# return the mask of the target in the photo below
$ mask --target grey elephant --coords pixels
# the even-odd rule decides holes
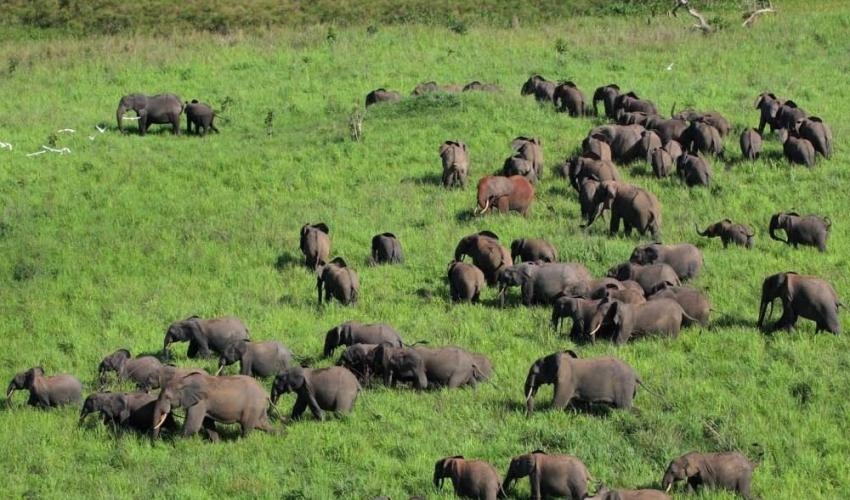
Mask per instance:
[[[654,194],[637,186],[618,181],[603,181],[596,191],[592,203],[595,207],[591,217],[587,221],[585,227],[590,227],[606,208],[611,208],[610,234],[618,233],[621,219],[624,224],[624,233],[629,236],[634,228],[641,235],[649,232],[655,241],[660,241],[661,215],[661,206]]]
[[[537,261],[548,262],[557,262],[558,258],[558,253],[556,248],[549,242],[543,239],[526,238],[513,240],[511,244],[511,257],[514,262],[533,262]]]
[[[404,255],[401,244],[397,237],[392,233],[386,232],[373,236],[371,244],[371,250],[370,263],[375,264],[400,264],[404,263]]]
[[[516,176],[521,176],[523,177],[533,184],[538,181],[537,173],[532,162],[523,157],[519,153],[515,153],[504,161],[501,176],[505,177]]]
[[[160,428],[174,409],[183,408],[186,413],[181,435],[187,437],[198,432],[203,427],[212,440],[217,440],[218,436],[215,431],[215,422],[229,424],[240,423],[243,438],[254,429],[274,432],[267,418],[268,398],[262,386],[253,378],[241,375],[215,377],[202,372],[194,372],[181,378],[173,379],[160,393],[156,401],[152,419],[154,432]]]
[[[104,424],[110,425],[114,428],[121,427],[127,427],[140,432],[148,432],[153,431],[153,424],[154,410],[158,396],[146,393],[122,393],[102,392],[91,394],[85,399],[80,413],[79,422],[83,422],[87,416],[93,413],[99,413]],[[168,414],[161,427],[171,430],[176,430],[177,426],[172,414]]]
[[[594,159],[609,161],[612,161],[612,153],[610,145],[606,142],[598,138],[587,136],[582,142],[582,156]]]
[[[590,298],[600,300],[604,299],[615,300],[631,304],[640,304],[646,301],[645,294],[642,288],[638,283],[631,280],[621,281],[611,278],[603,278],[600,280],[594,280],[591,286]],[[603,284],[596,284],[603,280],[610,280],[610,282]],[[591,321],[587,320],[586,325],[590,325]],[[589,332],[584,332],[589,336]]]
[[[716,128],[709,124],[703,121],[692,121],[681,137],[681,144],[684,150],[693,154],[700,153],[719,155],[723,153],[724,148],[722,136]]]
[[[642,304],[629,304],[615,300],[600,304],[594,323],[596,327],[592,330],[591,341],[595,340],[597,336],[609,337],[618,345],[622,345],[632,338],[653,334],[658,334],[677,339],[682,326],[687,322],[692,323],[698,323],[697,319],[687,315],[679,303],[672,299],[660,298],[653,300],[648,300]]]
[[[300,228],[300,249],[305,258],[305,266],[314,271],[328,262],[331,245],[329,234],[329,228],[327,224],[320,222],[315,224],[306,224]]]
[[[163,354],[168,357],[170,344],[177,342],[189,342],[187,353],[187,358],[209,358],[213,352],[221,354],[228,344],[236,340],[249,338],[249,330],[240,319],[231,316],[209,319],[202,319],[197,316],[192,316],[184,320],[174,322],[170,325],[165,334],[163,346]]]
[[[433,482],[436,488],[441,489],[445,478],[450,478],[456,495],[460,497],[481,500],[496,500],[504,495],[501,486],[501,479],[497,470],[490,464],[484,461],[466,459],[460,455],[440,459],[435,464],[434,469]]]
[[[672,140],[665,143],[662,147],[670,156],[674,163],[678,161],[678,159],[684,152],[680,142],[676,140]]]
[[[705,157],[699,154],[683,153],[679,158],[676,164],[676,172],[679,177],[688,187],[701,186],[709,186],[713,176],[713,172],[711,166]]]
[[[818,117],[808,117],[798,121],[796,125],[796,129],[800,137],[809,141],[812,145],[816,153],[820,154],[826,158],[830,158],[833,151],[833,138],[831,129]]]
[[[787,132],[797,130],[797,123],[809,116],[807,112],[801,108],[792,100],[785,100],[779,107],[774,118],[775,126],[781,132],[780,137]]]
[[[580,183],[578,192],[581,218],[585,220],[589,220],[593,218],[599,207],[595,201],[596,194],[602,183],[591,178],[586,178]]]
[[[659,284],[666,282],[672,283],[677,286],[681,284],[677,271],[669,264],[662,262],[644,265],[631,262],[626,262],[621,264],[614,266],[608,270],[607,276],[621,281],[632,280],[638,283],[647,295],[651,293]],[[683,271],[687,269],[687,263],[691,261],[693,257],[683,258],[680,263]],[[671,254],[670,257],[673,261],[678,254]]]
[[[554,302],[551,319],[552,328],[560,333],[563,318],[570,318],[572,321],[572,325],[569,335],[574,340],[590,338],[591,334],[591,325],[596,314],[597,309],[601,301],[600,299],[587,299],[580,297],[569,297],[566,296],[557,298]]]
[[[752,475],[757,465],[738,452],[706,453],[690,452],[671,461],[662,478],[662,486],[669,494],[675,482],[686,481],[688,493],[694,493],[700,487],[711,489],[723,489],[735,492],[747,499],[753,498],[751,491]]]
[[[740,137],[740,146],[743,158],[749,161],[754,161],[758,159],[762,151],[763,143],[762,138],[758,131],[752,128],[748,128],[743,131]]]
[[[356,272],[352,269],[348,267],[344,259],[340,257],[336,257],[327,264],[318,268],[316,287],[318,295],[318,305],[322,305],[323,291],[324,287],[324,300],[329,302],[332,298],[344,305],[356,304],[359,296],[359,278]]]
[[[597,489],[595,496],[588,496],[586,500],[671,500],[671,497],[661,491],[652,489],[640,489],[636,490],[624,489],[620,489],[612,490],[601,484]]]
[[[759,328],[763,328],[765,319],[769,319],[773,308],[773,302],[778,298],[782,299],[783,309],[782,317],[768,330],[790,329],[794,327],[799,316],[816,322],[816,332],[827,331],[837,335],[841,328],[838,312],[839,307],[843,306],[834,288],[827,282],[817,277],[800,275],[794,272],[784,272],[769,276],[763,281],[761,299],[757,324]],[[770,313],[766,314],[768,305],[770,305]]]
[[[629,409],[636,394],[637,384],[641,382],[640,378],[632,367],[620,359],[607,357],[580,359],[574,351],[560,351],[536,360],[529,370],[524,387],[524,393],[526,400],[527,414],[531,415],[534,410],[534,398],[540,386],[547,384],[554,384],[553,409],[563,409],[573,400],[586,402],[607,404],[619,409]]]
[[[467,302],[476,303],[479,301],[481,291],[485,288],[486,284],[485,276],[479,268],[472,264],[455,261],[451,261],[448,267],[448,278],[450,289],[450,297],[453,302],[463,301]]]
[[[556,110],[563,112],[568,112],[570,116],[576,117],[590,115],[593,111],[593,107],[589,105],[583,92],[571,81],[567,81],[557,85],[553,92],[553,100]]]
[[[384,102],[395,102],[401,100],[401,96],[399,92],[393,91],[388,91],[384,88],[379,88],[367,93],[365,100],[365,106],[368,107],[372,105]]]
[[[490,231],[481,231],[461,239],[455,249],[454,260],[459,262],[463,261],[463,256],[468,255],[472,258],[473,264],[482,271],[488,284],[494,286],[502,269],[514,265],[510,252],[500,244],[498,236]]]
[[[439,387],[456,388],[467,385],[474,385],[489,378],[491,363],[484,357],[453,346],[435,348],[417,347],[395,347],[381,345],[376,348],[373,358],[373,372],[382,374],[386,385],[391,386],[398,381],[412,383],[415,388],[421,390],[431,387]]]
[[[816,153],[813,144],[807,139],[798,136],[795,131],[791,131],[787,135],[783,145],[783,154],[790,163],[804,165],[808,167],[814,166],[816,159],[815,155]]]
[[[794,247],[801,245],[817,247],[821,252],[825,252],[828,237],[831,231],[831,220],[827,217],[812,215],[801,216],[795,212],[782,212],[774,214],[771,218],[769,226],[769,234],[772,239],[783,242]],[[782,229],[786,235],[786,240],[776,235],[776,231]]]
[[[324,420],[324,412],[333,412],[339,414],[349,413],[352,409],[362,388],[354,374],[344,367],[336,366],[320,369],[303,368],[296,366],[284,371],[277,375],[272,386],[271,395],[271,402],[276,404],[280,395],[293,391],[297,396],[291,415],[292,420],[298,420],[307,408],[317,420]]]
[[[363,344],[386,344],[397,347],[401,347],[403,343],[399,334],[392,326],[384,323],[379,323],[365,324],[355,321],[347,321],[330,329],[325,336],[323,351],[323,357],[328,357],[332,355],[335,349],[339,346],[349,346],[360,343]]]
[[[656,264],[666,264],[672,268],[681,281],[686,281],[697,277],[703,265],[703,257],[699,249],[694,245],[686,243],[671,245],[654,244],[636,246],[629,259],[631,263],[643,265]],[[617,279],[623,279],[618,274]]]
[[[346,368],[356,376],[361,385],[365,386],[370,383],[373,371],[375,351],[380,344],[370,344],[358,343],[347,347],[340,356],[336,364]]]
[[[669,152],[662,147],[653,149],[650,153],[650,158],[649,162],[652,168],[653,174],[658,178],[668,177],[674,170],[676,164]]]
[[[633,91],[625,93],[621,93],[614,98],[614,107],[615,117],[618,111],[629,112],[641,112],[647,115],[657,115],[658,113],[655,104],[651,101],[639,98]]]
[[[196,134],[204,136],[211,131],[219,134],[219,130],[215,127],[214,122],[216,115],[210,104],[202,103],[195,99],[185,105],[184,110],[187,120],[187,133],[191,135],[193,126]]]
[[[551,304],[559,295],[574,296],[587,296],[589,289],[589,284],[592,279],[590,273],[584,265],[575,263],[546,263],[524,262],[501,270],[498,280],[500,287],[499,293],[501,306],[504,306],[508,288],[517,286],[521,287],[522,303],[527,306],[535,304]]]
[[[27,390],[29,394],[27,403],[31,406],[43,409],[77,403],[81,400],[82,384],[75,376],[67,374],[61,374],[50,376],[46,376],[42,367],[38,366],[18,373],[14,376],[7,387],[6,396],[7,405],[11,404],[11,397],[16,390]]]
[[[656,132],[664,145],[672,140],[679,141],[689,126],[687,121],[679,119],[666,119],[659,115],[654,115],[648,117],[644,124],[645,127]]]
[[[620,175],[618,170],[614,163],[608,160],[599,160],[586,157],[580,156],[571,158],[565,165],[566,171],[566,175],[574,189],[578,191],[581,184],[584,179],[593,179],[600,182],[609,180],[620,181]]]
[[[98,369],[100,384],[105,382],[107,372],[114,371],[120,380],[131,380],[142,390],[146,392],[150,389],[160,387],[159,375],[164,365],[155,356],[144,356],[132,358],[130,351],[126,349],[120,349],[102,359]]]
[[[593,114],[598,114],[597,107],[597,103],[602,100],[603,103],[605,116],[611,119],[617,118],[616,117],[615,99],[620,95],[620,87],[614,83],[599,87],[595,90],[592,103],[595,113]]]
[[[517,136],[511,143],[511,147],[516,151],[515,156],[530,162],[533,172],[533,176],[535,180],[539,180],[543,178],[544,160],[542,144],[539,138],[531,137]]]
[[[673,114],[672,118],[691,122],[698,121],[703,122],[715,128],[719,133],[722,138],[724,138],[728,135],[731,128],[728,120],[719,113],[715,111],[701,112],[688,109],[681,112]]]
[[[551,102],[554,100],[555,82],[548,81],[543,77],[539,75],[534,75],[527,80],[523,85],[521,89],[521,96],[534,95],[537,102]]]
[[[145,135],[150,124],[171,124],[173,134],[177,136],[180,132],[180,119],[183,109],[183,102],[177,95],[168,93],[151,96],[136,93],[123,96],[119,102],[116,112],[117,123],[119,132],[123,132],[123,116],[129,110],[135,111],[138,117],[138,129],[141,136]]]
[[[698,226],[696,226],[696,232],[701,236],[712,238],[715,237],[720,237],[724,248],[728,248],[729,242],[752,250],[754,243],[754,233],[751,227],[746,225],[732,222],[731,219],[725,218],[706,227],[705,231],[700,231]]]
[[[531,488],[531,500],[537,500],[553,497],[564,498],[575,500],[584,500],[588,493],[588,485],[593,479],[586,467],[577,457],[566,455],[550,455],[540,450],[536,450],[527,454],[514,457],[511,461],[503,483],[502,488],[506,493],[510,492],[512,483],[521,478],[528,476]]]
[[[492,92],[497,93],[503,91],[499,85],[490,83],[483,83],[477,80],[469,83],[464,86],[462,90],[463,92],[474,91]]]
[[[638,156],[644,158],[649,163],[651,163],[652,155],[652,151],[658,148],[662,148],[662,142],[660,137],[652,130],[644,130],[641,134],[640,140],[638,143]]]
[[[593,128],[587,136],[606,142],[610,147],[613,160],[622,163],[628,163],[637,159],[645,158],[646,154],[639,145],[645,128],[640,125],[604,125]]]
[[[468,149],[465,143],[458,141],[446,141],[439,147],[439,152],[443,166],[442,183],[444,187],[466,187],[469,171],[469,154]]]
[[[274,341],[252,342],[242,339],[231,342],[220,355],[218,375],[224,367],[239,362],[240,366],[240,375],[259,377],[268,377],[273,376],[293,365],[293,354],[281,343]]]
[[[769,124],[771,133],[779,128],[776,124],[776,117],[780,108],[784,102],[774,94],[769,92],[764,92],[758,96],[755,102],[755,109],[760,110],[760,120],[758,128],[759,135],[763,135],[765,126]]]
[[[680,305],[687,316],[696,319],[698,323],[704,326],[708,324],[711,309],[711,305],[707,296],[702,292],[694,288],[687,286],[680,286],[674,285],[668,282],[665,282],[658,285],[649,296],[649,300],[666,299],[671,299],[676,301]],[[685,323],[690,324],[687,320]]]
[[[644,112],[636,111],[638,112],[627,112],[621,109],[617,110],[617,123],[624,125],[628,125],[635,124],[645,126],[649,119],[657,115],[650,115]]]

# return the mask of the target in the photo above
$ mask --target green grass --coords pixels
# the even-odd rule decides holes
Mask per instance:
[[[76,407],[47,412],[26,408],[21,394],[0,415],[5,497],[204,497],[367,498],[373,495],[451,497],[451,487],[437,493],[430,482],[435,460],[452,453],[489,460],[504,472],[510,457],[538,448],[580,456],[595,478],[617,487],[657,486],[669,459],[691,450],[766,449],[754,478],[754,492],[764,498],[842,498],[850,494],[848,419],[848,336],[815,335],[812,323],[803,321],[795,332],[765,336],[754,329],[761,281],[767,275],[788,269],[823,276],[848,300],[850,153],[846,147],[850,60],[846,45],[850,8],[838,1],[786,6],[749,30],[740,29],[737,10],[724,13],[729,28],[710,38],[687,30],[687,20],[572,17],[531,30],[472,25],[464,36],[435,26],[390,26],[370,35],[365,28],[338,28],[332,41],[325,26],[244,34],[161,37],[124,36],[0,43],[0,139],[16,148],[0,154],[0,378],[41,363],[48,373],[73,372],[93,391],[98,360],[120,346],[142,354],[159,350],[168,323],[188,315],[237,315],[245,320],[256,339],[279,339],[300,356],[317,356],[327,329],[347,319],[390,322],[409,340],[427,339],[432,345],[453,344],[488,354],[495,363],[495,378],[473,390],[417,392],[370,387],[348,418],[291,423],[276,437],[257,432],[242,440],[229,428],[225,441],[214,445],[197,438],[155,442],[130,434],[114,436],[93,419],[78,428]],[[706,268],[694,285],[707,291],[717,311],[712,327],[686,329],[678,340],[645,339],[618,349],[606,342],[578,349],[583,356],[616,355],[631,363],[661,398],[639,390],[635,412],[615,411],[603,416],[545,410],[551,390],[541,389],[540,410],[528,420],[522,412],[522,382],[533,359],[573,344],[549,330],[547,307],[497,309],[490,289],[479,306],[451,306],[443,275],[459,238],[489,228],[507,242],[516,237],[545,237],[556,244],[563,259],[585,263],[596,276],[628,257],[639,238],[608,237],[602,224],[581,231],[576,197],[563,180],[547,175],[530,216],[469,217],[475,193],[438,187],[440,142],[453,137],[465,141],[471,149],[473,180],[499,168],[516,134],[541,136],[549,166],[574,152],[594,120],[568,118],[519,95],[519,86],[531,73],[575,81],[587,93],[612,81],[652,99],[666,112],[673,104],[721,111],[737,128],[728,145],[731,168],[715,160],[712,189],[687,189],[674,179],[654,180],[643,165],[622,169],[628,180],[654,191],[662,202],[665,242],[693,241],[704,251]],[[788,97],[833,125],[837,155],[811,170],[787,165],[775,140],[768,141],[766,159],[753,164],[738,163],[737,132],[759,120],[752,100],[766,88]],[[121,136],[114,129],[114,110],[122,93],[171,91],[217,105],[231,100],[220,134],[204,139],[160,133]],[[334,255],[343,255],[361,276],[359,305],[315,307],[315,278],[299,265],[298,230],[305,221],[330,224]],[[501,84],[503,95],[425,96],[367,110],[362,143],[349,140],[348,117],[369,90],[382,86],[408,94],[415,84],[429,79],[460,84],[474,79]],[[770,241],[765,227],[772,212],[791,209],[828,215],[834,223],[827,254]],[[697,239],[692,228],[727,216],[758,228],[755,250],[723,249],[719,241]],[[370,238],[383,230],[399,235],[408,258],[404,267],[366,267]],[[54,144],[73,153],[27,157],[55,136]],[[174,350],[181,366],[193,366],[179,344]],[[294,399],[289,395],[278,406],[286,414]],[[102,135],[93,128],[102,121],[112,128]],[[733,498],[723,493],[705,493],[700,498]],[[67,126],[77,134],[55,134]]]

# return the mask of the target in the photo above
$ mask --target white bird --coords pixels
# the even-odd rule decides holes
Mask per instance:
[[[667,67],[666,69],[667,71],[671,71],[674,65],[675,64],[671,62]]]
[[[0,149],[7,149],[11,151],[13,150],[13,147],[11,143],[0,142]]]
[[[105,132],[107,129],[107,127],[101,127],[98,125],[96,125],[96,129],[101,133],[105,133]]]
[[[57,133],[73,133],[77,132],[73,129],[67,128],[59,130],[58,129]]]

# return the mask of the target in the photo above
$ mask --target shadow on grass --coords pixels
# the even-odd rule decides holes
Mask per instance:
[[[758,331],[757,323],[755,319],[749,319],[727,314],[718,314],[717,319],[710,321],[708,327],[709,330],[716,328],[738,327],[743,328],[750,328]]]
[[[477,218],[477,216],[472,209],[463,209],[456,214],[456,220],[459,222],[467,222]]]
[[[429,173],[421,176],[415,177],[407,177],[402,179],[402,183],[422,185],[427,185],[442,186],[442,175],[438,173]]]
[[[275,262],[275,269],[280,272],[290,267],[297,267],[303,265],[303,259],[300,255],[296,255],[288,252],[284,252],[278,256]]]
[[[565,412],[579,413],[592,416],[603,417],[607,417],[615,409],[608,405],[573,400],[564,410],[559,410],[552,408],[552,400],[540,401],[539,398],[535,400],[534,413],[527,418],[532,418],[535,413],[560,411]],[[507,400],[503,402],[505,410],[526,413],[526,405],[524,400]]]

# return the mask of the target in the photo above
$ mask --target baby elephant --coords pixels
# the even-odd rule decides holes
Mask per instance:
[[[383,88],[378,88],[368,93],[365,99],[365,106],[368,107],[371,105],[383,102],[392,102],[399,101],[401,97],[400,93],[395,91],[388,91]]]
[[[758,159],[762,150],[762,138],[758,131],[752,128],[749,128],[742,132],[740,139],[740,146],[743,158],[749,161],[754,161]]]
[[[709,186],[713,175],[711,167],[707,160],[700,155],[693,155],[688,153],[684,153],[677,159],[676,170],[677,174],[688,187],[699,186]]]
[[[461,455],[440,459],[435,464],[433,481],[436,488],[441,488],[445,477],[451,478],[456,496],[481,500],[493,500],[505,496],[501,486],[501,479],[495,467],[485,461],[464,459]]]
[[[78,422],[82,423],[89,414],[99,412],[105,425],[128,427],[141,432],[153,431],[153,422],[154,410],[158,396],[145,393],[118,393],[104,392],[89,395],[84,402]],[[177,428],[173,416],[169,413],[162,426],[173,431]]]
[[[815,151],[814,147],[810,141],[800,137],[792,132],[787,137],[783,145],[783,152],[788,161],[795,164],[800,164],[809,167],[813,167],[815,163]]]
[[[516,457],[512,459],[502,487],[505,492],[509,491],[513,482],[522,477],[528,477],[531,485],[531,499],[536,500],[553,497],[566,498],[573,500],[582,500],[586,498],[588,483],[593,480],[585,465],[577,457],[566,455],[547,455],[544,451],[537,450],[530,453]]]
[[[281,394],[292,392],[297,393],[297,398],[290,417],[294,420],[299,419],[308,407],[317,420],[324,420],[324,411],[330,411],[342,414],[350,412],[354,405],[361,387],[355,375],[345,368],[337,366],[321,369],[315,369],[296,367],[285,370],[278,374],[274,381],[271,392],[271,402],[276,404]]]
[[[557,251],[553,245],[544,239],[517,239],[512,241],[511,246],[511,255],[514,262],[533,262],[537,261],[548,262],[557,262],[558,258]]]
[[[700,251],[696,246],[686,243],[672,245],[652,244],[636,246],[630,257],[630,262],[641,265],[658,264],[666,264],[672,267],[679,279],[685,281],[697,277],[703,265],[703,257]]]
[[[769,232],[771,238],[795,247],[799,245],[816,246],[822,252],[826,252],[826,244],[831,228],[831,220],[827,217],[812,215],[801,216],[795,212],[780,212],[771,217]],[[782,229],[786,234],[787,239],[782,239],[775,234],[776,229]]]
[[[652,489],[626,490],[624,489],[612,490],[602,485],[597,490],[596,494],[591,497],[587,497],[587,500],[671,500],[671,497],[660,491]]]
[[[191,134],[193,125],[197,134],[204,136],[211,130],[216,133],[220,131],[215,127],[213,122],[216,115],[212,108],[207,103],[201,103],[197,100],[193,100],[186,104],[184,110],[187,117],[187,133]]]
[[[604,357],[580,360],[574,351],[560,351],[538,359],[532,364],[525,382],[525,391],[528,416],[534,411],[534,397],[542,384],[554,384],[554,396],[552,407],[556,409],[564,409],[573,399],[591,403],[603,403],[612,405],[616,408],[631,408],[640,378],[633,368],[624,361],[611,357]]]
[[[216,375],[220,374],[224,367],[240,361],[240,375],[259,377],[267,377],[274,376],[292,366],[292,353],[280,343],[275,341],[253,342],[241,339],[232,342],[225,347],[219,360],[219,368]]]
[[[374,265],[379,264],[400,264],[404,262],[404,256],[400,242],[393,233],[386,232],[372,237],[370,264]]]
[[[374,363],[374,354],[379,344],[358,343],[348,347],[341,355],[336,364],[346,368],[356,375],[361,385],[367,385],[371,382],[372,366]]]
[[[749,460],[741,454],[736,452],[712,453],[691,452],[671,461],[662,479],[662,486],[668,494],[676,481],[687,481],[687,493],[694,493],[699,486],[729,490],[734,491],[747,499],[753,498],[750,490],[753,472],[757,465]]]
[[[703,231],[700,231],[698,226],[695,226],[698,235],[710,238],[720,237],[724,248],[727,248],[730,243],[750,249],[753,248],[754,231],[748,226],[743,224],[733,223],[730,219],[726,218],[720,221],[710,225]]]
[[[159,377],[160,371],[163,367],[162,363],[156,357],[150,356],[143,356],[133,359],[128,349],[120,349],[115,352],[105,357],[101,362],[98,369],[99,375],[99,380],[102,385],[106,380],[106,373],[110,371],[115,371],[120,380],[130,379],[142,390],[146,392],[151,389],[159,387]]]
[[[317,279],[318,304],[322,305],[322,289],[325,288],[325,301],[329,301],[332,297],[344,305],[356,304],[359,292],[359,277],[355,271],[347,267],[345,260],[340,257],[336,257],[328,264],[319,268]]]
[[[81,398],[82,386],[81,382],[72,375],[62,374],[48,377],[44,375],[43,367],[35,367],[26,371],[17,373],[10,383],[6,392],[7,404],[11,404],[11,397],[15,390],[29,390],[28,404],[40,408],[49,408],[78,402]]]
[[[468,149],[465,143],[458,141],[446,141],[440,146],[439,151],[443,166],[442,183],[444,187],[466,187],[469,170],[469,156]]]
[[[457,261],[453,261],[449,264],[448,271],[448,278],[450,289],[451,300],[455,302],[462,301],[477,303],[480,298],[480,294],[486,285],[484,274],[479,268],[472,264]]]
[[[300,231],[300,248],[305,258],[305,266],[315,271],[321,266],[326,264],[329,255],[331,244],[329,236],[329,228],[326,223],[321,222],[316,224],[305,224]]]

